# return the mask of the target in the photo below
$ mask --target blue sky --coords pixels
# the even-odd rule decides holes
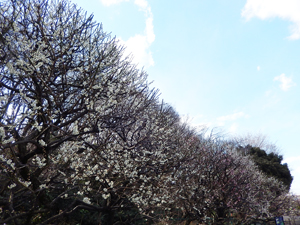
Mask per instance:
[[[150,81],[154,81],[152,85],[160,90],[161,98],[172,105],[184,118],[188,117],[190,122],[195,126],[206,125],[212,128],[216,127],[228,135],[263,134],[268,136],[268,140],[276,144],[292,172],[294,179],[291,192],[300,194],[300,153],[299,149],[300,141],[300,41],[300,2],[296,0],[187,0],[183,1],[166,0],[71,0],[87,12],[94,15],[94,19],[103,24],[104,31],[108,32],[117,37],[121,43],[127,46],[126,53],[133,53],[133,61],[148,72]]]

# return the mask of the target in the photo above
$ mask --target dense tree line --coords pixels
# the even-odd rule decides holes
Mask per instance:
[[[266,175],[271,176],[283,182],[289,191],[293,179],[287,164],[285,163],[282,164],[283,156],[273,152],[268,153],[264,150],[258,147],[254,147],[250,145],[248,145],[245,147],[240,146],[238,150],[239,152],[240,150],[243,154],[247,154],[250,155],[252,159],[261,171],[266,174]]]
[[[239,153],[234,143],[200,133],[180,121],[180,117],[171,106],[159,100],[157,90],[149,88],[146,71],[137,69],[123,53],[123,48],[116,40],[102,30],[101,24],[96,23],[93,18],[67,1],[27,0],[7,0],[1,2],[0,15],[0,111],[0,223],[15,224],[149,224],[161,222],[203,221],[205,217],[214,218],[216,222],[228,216],[232,212],[238,214],[239,220],[245,222],[255,218],[275,216],[284,205],[289,206],[286,188],[283,183],[262,173],[250,157]]]

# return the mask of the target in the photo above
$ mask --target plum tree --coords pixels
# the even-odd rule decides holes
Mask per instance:
[[[238,153],[234,144],[197,132],[186,124],[180,122],[180,117],[171,106],[158,99],[158,90],[149,88],[146,71],[137,69],[123,53],[123,47],[118,44],[117,40],[103,31],[101,25],[93,21],[93,16],[89,16],[74,5],[65,0],[6,0],[1,3],[0,12],[0,191],[0,223],[13,224],[100,224],[150,224],[162,220],[175,221],[196,219],[202,222],[204,217],[209,216],[216,218],[226,217],[230,209],[254,218],[264,215],[273,216],[285,202],[281,183],[260,173],[256,165],[248,157]],[[247,220],[245,215],[242,220]]]
[[[172,132],[176,132],[174,124],[179,123],[179,117],[171,107],[164,103],[159,103],[157,99],[157,91],[149,88],[146,73],[135,68],[127,57],[122,55],[123,49],[116,40],[102,30],[101,25],[94,22],[92,16],[88,16],[68,1],[18,0],[5,1],[1,7],[1,61],[0,65],[1,107],[0,127],[1,135],[1,204],[3,211],[1,222],[30,223],[37,220],[45,224],[68,218],[80,209],[90,211],[99,216],[109,214],[108,219],[117,209],[124,210],[135,207],[141,211],[146,210],[148,205],[156,205],[167,199],[161,180],[168,180],[169,167],[165,165],[178,156],[169,150],[174,147],[170,138]]]

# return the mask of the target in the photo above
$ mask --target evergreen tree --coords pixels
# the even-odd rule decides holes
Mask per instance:
[[[268,153],[264,150],[258,147],[253,147],[249,145],[245,146],[247,147],[240,147],[239,150],[245,152],[243,153],[248,154],[253,157],[252,158],[255,163],[261,171],[267,175],[275,178],[282,182],[287,188],[289,191],[293,179],[287,164],[285,163],[282,164],[283,156],[272,152]]]

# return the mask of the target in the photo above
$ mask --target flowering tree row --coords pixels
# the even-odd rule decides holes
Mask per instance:
[[[232,209],[241,214],[241,221],[251,217],[271,216],[278,211],[275,206],[283,204],[284,190],[281,183],[260,173],[250,159],[237,153],[234,145],[217,139],[206,138],[181,122],[179,117],[172,107],[158,100],[158,91],[149,87],[146,73],[137,69],[123,53],[123,48],[93,20],[93,16],[89,16],[68,1],[26,0],[7,0],[2,3],[0,10],[0,153],[0,222],[8,224],[27,224],[76,223],[80,220],[82,224],[113,224],[152,223],[162,220],[178,221],[195,219],[202,221],[205,216],[224,218]]]

